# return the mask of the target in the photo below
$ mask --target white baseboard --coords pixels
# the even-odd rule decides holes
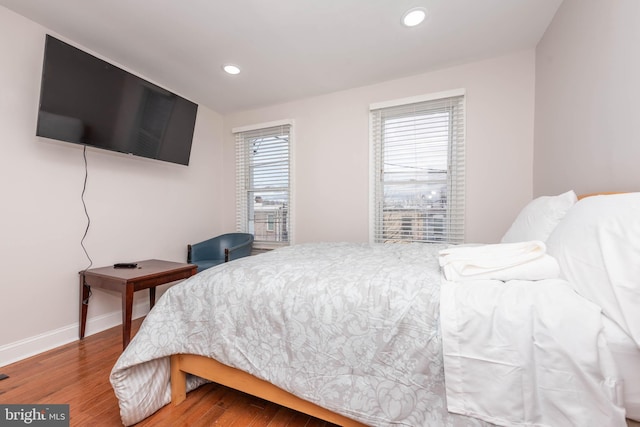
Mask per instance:
[[[0,346],[0,367],[13,363],[71,342],[79,340],[79,322],[71,325],[66,326],[15,342]],[[118,311],[87,319],[85,335],[86,337],[118,325],[122,325],[122,311]],[[146,315],[149,310],[148,302],[142,303],[134,305],[132,318],[135,319]]]

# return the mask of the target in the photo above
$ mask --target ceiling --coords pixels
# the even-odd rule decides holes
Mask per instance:
[[[534,47],[551,21],[562,0],[187,0],[0,0],[0,4],[44,26],[62,38],[222,114],[279,103],[422,73],[436,69]],[[418,5],[428,9],[428,19],[418,27],[406,28],[400,22],[405,11]],[[242,72],[234,76],[224,73],[221,66],[230,62],[241,67]]]

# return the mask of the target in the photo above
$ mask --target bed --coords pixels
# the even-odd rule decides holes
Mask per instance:
[[[522,211],[498,247],[525,241],[544,242],[544,252],[558,262],[558,272],[547,277],[530,277],[519,269],[513,277],[483,274],[447,280],[442,263],[447,246],[418,244],[384,245],[325,243],[298,245],[238,260],[207,270],[171,288],[160,299],[114,367],[110,379],[119,402],[123,424],[132,426],[171,401],[179,405],[189,391],[211,380],[341,425],[415,426],[558,425],[557,420],[571,420],[572,425],[624,425],[624,416],[638,416],[638,392],[625,384],[625,375],[636,375],[637,369],[624,369],[639,366],[636,304],[640,274],[630,261],[640,255],[639,194],[628,195],[595,197],[576,203],[574,194],[537,199]],[[571,256],[584,249],[585,221],[601,218],[603,206],[613,205],[612,212],[631,213],[619,219],[627,230],[627,244],[602,240],[602,230],[592,227],[595,241],[624,246],[613,266],[623,270],[613,284],[591,270],[586,275],[601,280],[600,287],[614,290],[600,293],[597,285],[578,283],[586,278],[573,271],[577,261]],[[610,294],[628,297],[622,303]],[[581,233],[577,244],[571,234]],[[595,262],[589,267],[604,268]]]

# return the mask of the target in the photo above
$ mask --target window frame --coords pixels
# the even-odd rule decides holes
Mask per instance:
[[[440,242],[445,243],[464,243],[465,190],[466,92],[464,88],[447,91],[370,104],[370,130],[370,205],[369,238],[371,243],[383,243],[385,236],[384,219],[384,190],[385,186],[384,175],[384,136],[382,132],[382,119],[380,114],[396,111],[416,105],[423,108],[429,109],[430,105],[451,100],[456,100],[456,120],[462,121],[454,127],[450,125],[449,130],[451,134],[448,146],[446,213],[443,223],[446,236]],[[401,238],[389,238],[388,242],[407,242],[416,241],[428,243],[436,242],[428,239]],[[405,215],[400,209],[398,215]],[[405,224],[399,224],[401,229]],[[399,235],[404,232],[400,230]]]
[[[286,210],[286,239],[274,241],[268,240],[261,240],[259,236],[254,236],[254,249],[273,249],[293,244],[294,211],[293,196],[293,160],[294,120],[288,119],[246,126],[233,128],[232,133],[234,134],[236,167],[236,231],[241,232],[251,232],[249,224],[251,220],[250,213],[249,199],[256,190],[248,185],[253,172],[250,164],[248,152],[250,148],[248,144],[247,136],[254,136],[258,133],[264,132],[268,134],[279,128],[288,132],[288,187],[278,187],[278,191],[283,191],[287,193],[288,203]],[[255,210],[253,219],[255,222]]]

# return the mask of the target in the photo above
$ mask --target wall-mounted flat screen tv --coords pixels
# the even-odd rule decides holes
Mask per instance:
[[[36,136],[40,136],[184,165],[188,166],[198,105],[55,38],[47,34],[45,48]]]

